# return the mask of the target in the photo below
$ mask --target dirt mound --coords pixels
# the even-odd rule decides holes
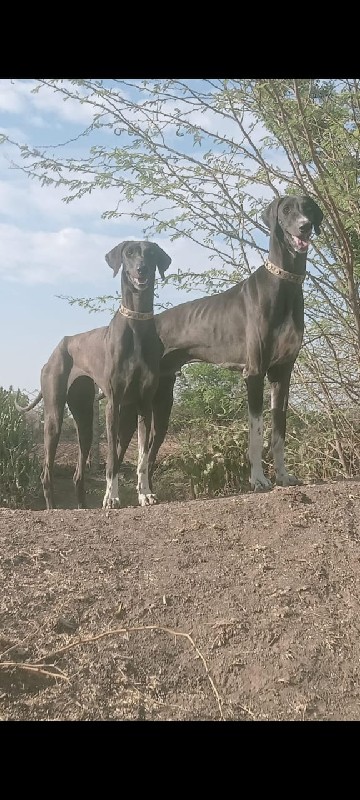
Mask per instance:
[[[97,510],[12,511],[0,508],[0,577],[2,589],[0,599],[0,718],[23,720],[360,720],[359,630],[360,592],[360,483],[343,481],[219,499],[165,504],[146,509],[130,508],[107,512]]]

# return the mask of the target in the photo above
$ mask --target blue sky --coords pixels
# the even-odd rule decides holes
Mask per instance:
[[[6,144],[0,147],[0,384],[7,389],[10,385],[33,392],[39,388],[40,372],[42,366],[62,336],[72,334],[109,323],[111,311],[92,314],[76,305],[72,306],[55,295],[64,295],[93,297],[112,294],[119,286],[118,278],[114,279],[104,257],[107,252],[124,238],[143,238],[141,224],[135,225],[116,220],[102,220],[101,215],[111,204],[108,191],[95,193],[68,205],[61,201],[62,192],[51,187],[43,187],[12,166],[15,154]],[[0,80],[0,131],[17,141],[33,144],[50,144],[72,138],[89,123],[89,110],[77,103],[64,102],[52,92],[44,91],[32,95],[33,80]],[[176,270],[184,260],[184,242],[171,242],[165,237],[156,236],[156,241],[172,256],[172,269]],[[161,299],[177,303],[186,298],[173,289],[160,287]],[[196,263],[196,246],[185,245],[185,257]],[[78,154],[86,145],[78,142],[75,147]]]
[[[91,297],[112,294],[119,286],[119,277],[114,280],[104,257],[109,250],[124,239],[144,238],[141,222],[100,218],[103,212],[114,206],[119,199],[117,190],[112,188],[95,192],[69,204],[62,202],[63,190],[41,186],[40,182],[30,179],[12,164],[12,159],[19,158],[7,143],[0,147],[0,386],[20,388],[32,395],[40,387],[40,369],[62,337],[106,324],[111,320],[111,311],[92,314],[76,305],[72,306],[56,295]],[[34,94],[35,81],[2,79],[0,83],[0,131],[16,141],[36,145],[49,145],[75,138],[91,121],[89,106],[70,100],[64,103],[60,96],[46,88]],[[169,237],[156,236],[156,240],[172,258],[171,270],[186,269],[198,271],[200,262],[203,269],[217,265],[208,260],[202,247],[184,238],[171,242]],[[161,300],[178,303],[191,297],[170,287],[159,288]],[[87,139],[78,139],[69,149],[69,156],[81,156],[88,147]],[[100,131],[98,144],[109,142],[109,134]]]

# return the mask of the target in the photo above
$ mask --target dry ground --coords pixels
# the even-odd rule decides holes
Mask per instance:
[[[68,509],[74,497],[70,478],[59,471],[56,482],[59,510],[0,511],[0,720],[360,720],[360,483],[347,481],[285,489],[277,488],[268,494],[245,494],[219,499],[166,503],[145,510],[133,506],[105,513],[99,508],[105,481],[90,480],[90,510]]]

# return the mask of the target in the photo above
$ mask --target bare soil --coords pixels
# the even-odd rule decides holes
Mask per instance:
[[[165,503],[149,508],[130,507],[104,512],[100,507],[105,481],[88,477],[90,510],[69,508],[74,502],[71,477],[59,468],[56,480],[58,510],[0,510],[0,720],[360,720],[360,482],[344,481],[214,499]],[[129,502],[136,502],[135,491]]]

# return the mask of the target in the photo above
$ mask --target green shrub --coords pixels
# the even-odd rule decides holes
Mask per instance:
[[[248,430],[246,425],[238,425],[234,424],[226,426],[213,425],[209,424],[200,431],[198,427],[190,432],[187,437],[183,435],[179,437],[180,451],[177,455],[170,456],[163,462],[163,466],[179,469],[190,484],[191,493],[194,498],[201,496],[211,496],[233,492],[247,486],[249,477],[247,452],[248,444]]]
[[[360,473],[360,421],[358,412],[349,411],[335,411],[331,421],[328,415],[312,412],[300,416],[291,411],[288,418],[285,449],[287,469],[303,480],[330,480],[335,478],[354,477]]]
[[[24,417],[16,410],[14,402],[15,393],[10,390],[6,390],[0,387],[0,505],[10,507],[23,507],[29,504],[29,500],[41,493],[40,473],[41,469],[39,461],[34,451],[34,439],[32,431],[26,424]],[[20,402],[25,401],[22,397]]]
[[[224,425],[243,416],[247,419],[246,391],[242,377],[239,373],[207,363],[193,363],[183,367],[175,386],[175,400],[171,418],[171,428],[174,432],[179,431],[194,420]]]
[[[221,495],[249,489],[250,466],[248,460],[248,421],[242,415],[237,422],[229,422],[225,427],[203,420],[193,420],[189,426],[177,434],[177,455],[167,457],[162,463],[162,469],[177,469],[180,483],[182,474],[190,489],[192,497]],[[327,415],[315,412],[299,414],[290,409],[288,416],[285,449],[285,461],[288,471],[303,480],[330,480],[335,478],[354,477],[360,473],[360,421],[358,413],[338,413],[331,421]],[[264,473],[275,484],[275,472],[271,449],[271,414],[268,409],[264,414],[264,440],[263,459]]]

